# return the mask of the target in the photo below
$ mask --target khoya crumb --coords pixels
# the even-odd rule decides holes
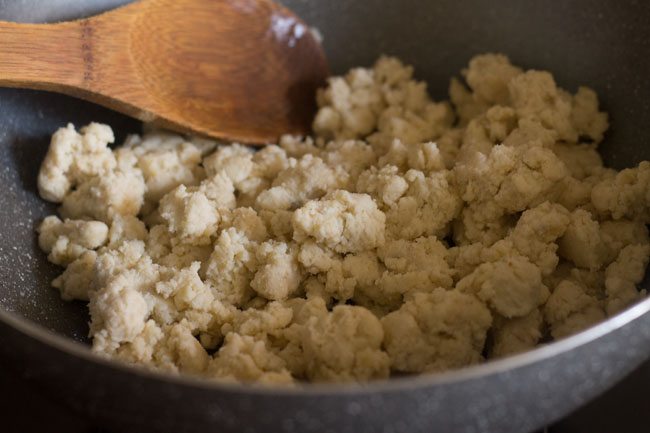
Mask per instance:
[[[92,123],[77,131],[72,124],[55,132],[37,180],[42,198],[61,204],[59,216],[48,216],[38,228],[39,244],[51,262],[67,268],[53,283],[63,298],[89,301],[94,352],[116,359],[172,373],[191,374],[224,381],[288,384],[313,381],[355,382],[463,367],[527,350],[551,339],[569,336],[624,309],[646,294],[638,289],[650,255],[650,162],[618,172],[605,167],[596,149],[608,127],[608,115],[600,110],[595,91],[582,86],[573,94],[558,87],[550,72],[520,69],[499,53],[474,56],[458,78],[451,78],[449,101],[433,101],[411,67],[392,57],[382,57],[370,68],[356,68],[330,81],[318,94],[313,137],[284,136],[276,143],[259,149],[160,132],[131,137],[112,150],[114,136],[110,126]]]

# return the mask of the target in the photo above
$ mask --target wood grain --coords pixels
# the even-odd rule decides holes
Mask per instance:
[[[144,0],[89,19],[65,23],[40,25],[0,22],[0,85],[57,91],[92,101],[143,120],[181,131],[191,131],[214,137],[249,143],[272,143],[283,132],[307,133],[315,110],[315,91],[324,81],[328,73],[326,61],[320,46],[303,23],[288,10],[268,0]]]

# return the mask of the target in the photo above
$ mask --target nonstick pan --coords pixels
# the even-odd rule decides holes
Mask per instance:
[[[0,89],[0,354],[0,366],[34,383],[39,391],[108,426],[109,431],[238,432],[502,432],[533,431],[565,415],[614,384],[650,356],[650,300],[643,301],[607,321],[580,334],[521,355],[449,373],[402,378],[363,385],[311,385],[288,390],[223,384],[192,378],[167,376],[102,360],[87,350],[87,308],[81,303],[64,303],[48,283],[59,272],[36,247],[35,223],[55,209],[37,197],[35,179],[52,131],[70,121],[80,126],[94,119],[114,126],[120,138],[141,128],[137,122],[96,106],[63,96],[32,91]],[[638,1],[575,0],[570,2],[418,0],[284,0],[286,4],[325,34],[324,44],[334,73],[343,72],[347,67],[371,64],[380,53],[394,54],[415,65],[417,76],[428,81],[433,98],[445,98],[449,77],[458,72],[473,54],[489,51],[505,52],[517,65],[552,70],[563,87],[574,90],[579,83],[591,86],[600,94],[603,107],[610,112],[613,126],[601,147],[606,163],[619,169],[650,157],[650,3]],[[37,22],[85,16],[125,2],[121,0],[0,0],[0,19]]]

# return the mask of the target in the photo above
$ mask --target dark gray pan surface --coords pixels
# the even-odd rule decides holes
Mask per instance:
[[[39,341],[50,338],[22,322],[0,317],[0,348],[59,398],[92,415],[117,421],[193,432],[215,423],[224,431],[338,431],[430,431],[434,425],[442,431],[521,431],[536,428],[570,411],[609,386],[650,354],[650,300],[587,334],[510,361],[443,377],[402,381],[363,390],[347,388],[314,389],[306,394],[273,394],[242,387],[199,386],[191,380],[166,380],[87,360],[79,349],[53,339],[54,348]],[[284,2],[321,30],[334,72],[341,72],[351,66],[370,64],[380,53],[394,54],[415,65],[417,76],[427,80],[435,98],[445,97],[449,77],[459,71],[473,54],[497,50],[508,54],[517,65],[552,70],[561,85],[573,91],[578,84],[590,85],[601,95],[603,107],[611,113],[613,127],[601,149],[608,163],[620,169],[650,156],[650,3],[583,0],[569,2],[501,1],[331,0],[288,0]],[[87,331],[85,305],[62,302],[48,283],[58,271],[37,249],[33,228],[39,219],[55,210],[36,196],[36,174],[52,131],[69,121],[81,126],[93,119],[113,125],[120,135],[140,130],[137,123],[96,106],[61,96],[30,91],[0,89],[0,307],[56,332],[83,342]],[[0,0],[0,19],[34,21],[80,16],[84,10],[94,12],[124,0]]]

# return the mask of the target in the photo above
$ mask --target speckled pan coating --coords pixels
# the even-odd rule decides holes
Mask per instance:
[[[252,387],[226,386],[185,378],[170,378],[97,360],[80,342],[86,341],[86,308],[82,304],[62,302],[48,283],[58,272],[37,249],[34,222],[54,210],[36,196],[36,174],[52,131],[69,121],[81,126],[93,119],[113,125],[120,135],[140,130],[137,123],[96,106],[61,96],[38,92],[0,89],[0,348],[2,358],[12,361],[17,373],[38,382],[43,391],[85,413],[116,425],[121,431],[320,432],[526,432],[555,420],[609,387],[650,355],[650,299],[585,333],[517,357],[443,375],[400,379],[361,387],[311,386],[304,389],[275,391]],[[380,53],[394,54],[415,65],[417,76],[426,79],[435,98],[445,96],[448,78],[466,64],[471,55],[487,51],[502,51],[522,66],[551,70],[563,87],[573,90],[578,83],[592,86],[601,97],[603,108],[612,114],[613,127],[601,149],[608,164],[622,169],[650,156],[650,2],[578,0],[572,2],[412,0],[284,0],[325,35],[325,45],[335,73],[356,65],[370,64]],[[119,0],[0,0],[0,18],[32,22],[83,16],[126,1]]]

